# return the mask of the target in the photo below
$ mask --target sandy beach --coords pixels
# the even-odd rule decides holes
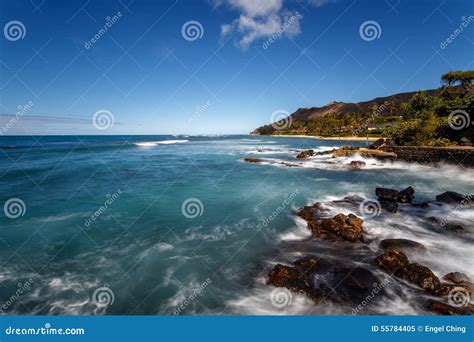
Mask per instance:
[[[319,136],[299,135],[272,135],[270,136],[281,137],[288,137],[305,138],[309,138],[321,140],[330,140],[351,141],[375,141],[381,137],[359,137],[355,136],[341,137],[325,137]]]

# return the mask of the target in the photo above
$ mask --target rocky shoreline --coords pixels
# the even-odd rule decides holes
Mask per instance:
[[[413,255],[413,251],[426,251],[426,247],[419,242],[407,239],[384,239],[380,241],[379,252],[374,252],[369,248],[364,225],[364,220],[353,213],[332,215],[321,202],[298,209],[297,215],[305,221],[311,233],[310,241],[325,241],[346,251],[356,251],[369,261],[371,268],[363,265],[352,267],[336,259],[331,255],[319,256],[308,254],[287,263],[277,263],[268,274],[267,284],[279,288],[286,288],[292,292],[302,294],[313,301],[316,306],[328,303],[350,305],[355,308],[352,313],[356,314],[375,297],[382,297],[397,286],[410,286],[424,298],[422,306],[435,314],[450,315],[474,315],[474,305],[471,299],[474,292],[474,285],[471,279],[459,270],[454,270],[442,276],[437,275],[427,266],[410,260],[407,254]],[[399,205],[405,209],[412,208],[423,211],[428,221],[437,226],[440,220],[430,215],[429,207],[440,205],[449,205],[455,208],[474,205],[474,196],[450,192],[446,192],[436,196],[436,201],[424,202],[417,202],[414,195],[415,191],[411,186],[401,191],[379,187],[375,191],[378,209],[389,215],[397,212]],[[350,196],[333,202],[344,204],[356,212],[369,202],[357,196]],[[463,226],[457,231],[449,230],[449,223],[440,224],[443,233],[459,235],[463,233]],[[376,276],[376,272],[383,272],[389,281],[380,282]]]
[[[372,158],[383,161],[393,161],[414,162],[424,164],[430,164],[435,165],[441,163],[452,164],[470,168],[474,167],[474,148],[468,147],[428,147],[406,146],[398,146],[391,140],[380,138],[366,148],[362,147],[345,146],[328,151],[318,152],[311,150],[301,151],[296,158],[301,159],[313,156],[324,155],[332,155],[333,158],[359,155],[366,158]]]

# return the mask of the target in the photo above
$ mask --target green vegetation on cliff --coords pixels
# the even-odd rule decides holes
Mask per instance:
[[[411,93],[397,94],[390,97],[376,99],[371,101],[358,103],[342,103],[334,102],[324,107],[299,109],[288,118],[275,124],[267,125],[257,128],[253,133],[262,135],[277,134],[300,134],[324,136],[382,136],[394,139],[397,144],[404,145],[424,145],[441,146],[456,143],[466,144],[474,140],[474,129],[472,125],[470,116],[474,108],[474,96],[473,89],[474,71],[452,71],[445,74],[440,77],[444,85],[440,89]]]

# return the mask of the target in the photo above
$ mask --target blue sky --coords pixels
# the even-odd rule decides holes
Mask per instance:
[[[269,122],[276,111],[294,112],[298,107],[321,106],[333,101],[362,101],[394,93],[439,87],[441,74],[452,69],[473,69],[474,44],[474,3],[470,0],[433,1],[425,0],[278,0],[256,1],[248,0],[158,1],[144,0],[98,1],[76,0],[0,0],[0,22],[4,30],[0,40],[0,119],[4,134],[206,134],[244,133]],[[114,125],[98,131],[92,119],[97,112],[113,117]],[[196,21],[198,36],[183,36],[183,24]],[[360,28],[367,21],[375,30],[375,36],[361,35]],[[20,37],[6,30],[12,21],[21,22]],[[103,32],[107,19],[115,16],[113,23]],[[454,33],[452,42],[442,45]],[[96,34],[98,38],[94,43],[89,42]],[[277,39],[268,40],[273,34]]]

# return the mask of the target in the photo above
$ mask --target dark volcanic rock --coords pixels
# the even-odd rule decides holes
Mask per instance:
[[[447,191],[437,196],[436,197],[436,201],[451,204],[461,204],[459,203],[470,204],[473,200],[472,196],[468,196],[458,193],[451,191]]]
[[[348,302],[359,303],[365,299],[373,290],[379,284],[377,279],[373,273],[369,269],[362,267],[357,267],[353,268],[349,267],[339,267],[334,270],[334,275],[333,282],[335,291],[343,302]]]
[[[414,198],[414,190],[411,186],[401,191],[398,191],[394,189],[384,188],[376,188],[376,192],[375,190],[376,195],[380,201],[390,201],[404,203],[412,203],[412,202]]]
[[[385,144],[385,139],[381,138],[375,141],[367,147],[370,149],[377,149],[381,147],[381,146]]]
[[[375,193],[379,200],[396,201],[397,201],[399,193],[400,192],[394,189],[382,188],[376,188],[376,189]]]
[[[383,201],[379,201],[381,208],[382,208],[388,211],[388,212],[395,213],[398,211],[398,206],[397,202],[389,201],[381,200]]]
[[[413,201],[414,197],[414,190],[410,185],[409,187],[401,191],[400,191],[398,196],[397,201],[401,203],[410,203]]]
[[[362,161],[351,161],[350,164],[351,168],[356,169],[361,169],[361,168],[366,166],[366,162]]]
[[[302,151],[295,157],[299,159],[304,159],[314,155],[314,150],[304,150],[306,151]]]
[[[445,229],[450,232],[460,234],[458,233],[462,233],[464,230],[463,226],[458,224],[448,223],[444,225]]]
[[[252,163],[259,163],[264,161],[264,160],[256,158],[254,158],[248,157],[250,158],[245,158],[244,161]]]
[[[400,272],[409,262],[408,257],[403,253],[399,250],[394,248],[388,248],[383,254],[376,257],[375,262],[377,266],[393,274]]]
[[[277,287],[284,287],[289,289],[293,291],[303,293],[312,296],[314,292],[314,284],[311,278],[307,275],[296,268],[280,264],[277,264],[274,268],[270,273],[268,283]]]
[[[405,248],[410,248],[425,249],[425,247],[420,243],[411,240],[405,239],[385,239],[381,241],[380,245],[383,249],[392,248],[398,248],[402,249]]]
[[[474,312],[471,308],[456,307],[437,301],[432,300],[434,301],[430,301],[428,305],[428,309],[442,315],[472,315]]]
[[[319,226],[320,232],[327,233],[352,242],[359,241],[363,241],[363,231],[362,226],[363,220],[352,214],[345,215],[341,213],[331,218],[323,218]]]
[[[437,288],[441,286],[441,282],[437,276],[427,267],[416,263],[410,263],[404,267],[400,273],[400,277],[411,283],[415,284],[429,292],[434,292]]]
[[[293,263],[297,269],[306,274],[311,274],[315,272],[319,265],[319,261],[316,257],[312,256],[307,256],[294,261]]]
[[[410,263],[406,255],[399,250],[394,248],[388,248],[383,254],[376,257],[375,262],[378,266],[398,277],[418,286],[431,293],[436,293],[434,292],[442,286],[441,282],[437,276],[426,266],[416,263]]]
[[[321,203],[317,202],[311,206],[306,206],[298,210],[298,215],[308,222],[308,227],[313,233],[313,235],[319,235],[319,227],[318,222],[322,217],[327,216],[328,210],[322,207]]]
[[[471,280],[466,274],[458,272],[452,272],[443,276],[443,279],[451,282],[455,284],[471,284]]]

